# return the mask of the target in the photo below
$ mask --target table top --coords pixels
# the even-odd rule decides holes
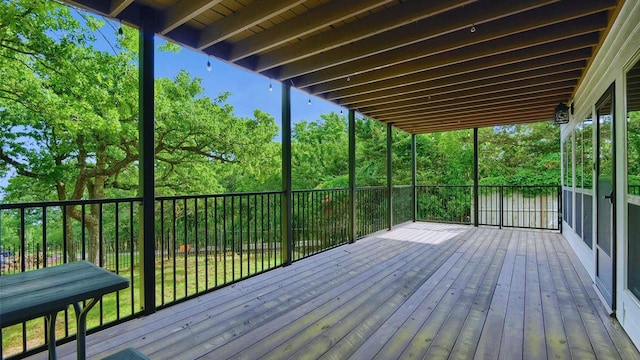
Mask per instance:
[[[90,299],[99,298],[105,294],[129,287],[129,280],[106,270],[86,261],[79,261],[66,264],[0,277],[0,327],[10,326],[24,321],[64,310],[71,304]]]

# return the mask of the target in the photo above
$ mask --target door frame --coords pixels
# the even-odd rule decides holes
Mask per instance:
[[[606,307],[610,307],[610,312],[615,315],[617,297],[616,295],[617,283],[617,190],[616,183],[617,179],[616,132],[615,81],[604,91],[595,104],[594,109],[594,120],[597,122],[594,131],[596,139],[594,149],[598,152],[594,156],[595,177],[594,181],[595,207],[596,212],[594,218],[595,222],[594,231],[595,236],[594,241],[595,270],[594,287],[597,293]],[[599,185],[598,187],[600,168],[600,131],[599,110],[606,101],[611,101],[611,113],[613,117],[611,124],[612,179],[611,180],[612,191],[611,218],[611,248],[610,252],[612,272],[611,305],[606,301],[595,281],[598,281],[598,268],[599,264],[598,257],[598,227],[599,209],[598,205],[601,200]]]

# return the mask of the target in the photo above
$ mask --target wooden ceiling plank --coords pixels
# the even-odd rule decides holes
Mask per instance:
[[[279,78],[286,79],[301,76],[307,73],[341,65],[354,69],[352,76],[368,71],[369,67],[389,66],[414,59],[466,46],[470,44],[494,39],[587,16],[607,9],[615,5],[615,0],[588,0],[578,7],[573,3],[565,1],[546,6],[551,1],[543,2],[530,0],[505,3],[501,2],[477,3],[430,18],[428,22],[417,22],[379,35],[355,42],[346,47],[337,48],[283,66],[279,71]],[[477,31],[470,35],[469,24],[475,24]]]
[[[519,72],[506,72],[502,71],[493,73],[496,76],[485,76],[491,73],[486,71],[481,74],[460,75],[439,79],[429,82],[420,83],[396,89],[396,91],[387,93],[387,96],[370,99],[363,95],[359,101],[349,102],[354,107],[363,108],[388,104],[398,101],[423,98],[437,94],[441,94],[450,91],[458,91],[464,89],[479,89],[486,86],[492,85],[505,84],[510,82],[530,79],[548,75],[559,74],[569,71],[576,70],[582,70],[587,65],[585,60],[557,65],[545,66],[536,69]]]
[[[543,92],[527,94],[526,98],[520,95],[495,99],[490,102],[480,100],[469,102],[465,104],[459,104],[454,100],[445,103],[441,103],[436,106],[422,105],[418,105],[415,107],[397,115],[399,117],[411,118],[417,116],[423,116],[432,112],[436,112],[441,115],[448,114],[455,114],[458,109],[476,108],[480,107],[501,106],[508,104],[522,103],[528,101],[541,101],[546,100],[550,103],[556,104],[561,99],[566,99],[570,94],[572,88],[561,88],[559,89],[553,89],[547,92]],[[384,117],[382,114],[376,117]]]
[[[434,44],[432,48],[444,50],[434,55],[427,56],[412,54],[404,55],[405,49],[387,55],[385,63],[383,54],[374,56],[375,60],[368,65],[366,70],[362,67],[354,67],[354,64],[364,65],[360,63],[371,58],[364,59],[328,69],[322,70],[291,79],[297,88],[303,89],[323,83],[339,80],[344,81],[349,75],[351,82],[368,83],[378,81],[382,79],[422,71],[429,68],[434,68],[525,48],[599,31],[607,27],[607,19],[605,14],[596,14],[582,18],[522,33],[513,34],[506,37],[487,41],[463,47],[455,45],[453,49],[445,50],[448,42],[447,37],[435,39],[439,44]],[[432,47],[422,43],[424,48],[420,47],[423,53],[427,48],[430,52]],[[278,78],[282,81],[289,79]]]
[[[382,11],[352,22],[340,27],[339,31],[325,33],[310,37],[293,44],[262,55],[258,58],[255,71],[263,72],[293,61],[299,60],[306,57],[318,54],[325,51],[349,44],[355,41],[381,33],[455,8],[473,3],[478,0],[443,0],[439,1],[408,1]]]
[[[177,2],[163,12],[160,17],[159,33],[164,35],[187,22],[195,17],[219,4],[223,0],[183,0]]]
[[[419,86],[424,83],[429,83],[439,81],[456,83],[459,79],[463,81],[467,78],[471,81],[478,79],[489,78],[505,74],[516,73],[575,62],[585,64],[587,59],[591,54],[591,50],[586,48],[548,55],[542,48],[536,54],[542,58],[526,58],[522,60],[515,56],[516,62],[510,61],[505,64],[483,68],[481,62],[477,60],[462,64],[455,64],[451,66],[429,70],[410,76],[400,77],[379,82],[374,84],[334,91],[325,94],[324,98],[331,101],[335,101],[341,105],[357,104],[364,101],[382,99],[390,96],[389,94],[401,93],[403,89],[412,86]]]
[[[501,99],[493,100],[482,104],[478,102],[463,105],[453,104],[448,108],[444,106],[430,107],[426,105],[416,105],[415,107],[386,113],[371,114],[366,112],[361,112],[362,114],[372,118],[387,118],[392,117],[398,119],[408,119],[420,116],[427,119],[431,111],[436,112],[436,117],[446,117],[457,116],[457,112],[466,110],[468,106],[481,105],[486,108],[490,108],[494,106],[499,106],[510,103],[521,103],[525,109],[527,106],[526,101],[535,101],[539,99],[557,99],[560,97],[563,101],[569,97],[571,93],[571,88],[560,88],[558,89],[552,89],[547,92],[540,91],[536,94],[526,94],[527,98],[516,99],[509,101]],[[551,100],[547,105],[549,109],[554,109],[560,100]],[[480,111],[476,106],[471,113],[477,113]]]
[[[122,12],[130,5],[133,3],[133,0],[113,0],[111,1],[110,10],[108,16],[112,17],[116,17]]]
[[[481,122],[471,122],[455,124],[448,123],[444,125],[433,125],[429,127],[396,126],[399,129],[414,134],[422,134],[442,132],[448,131],[469,130],[476,127],[479,128],[497,126],[504,126],[518,124],[533,123],[549,121],[554,121],[548,117],[542,118],[538,116],[530,116],[532,117],[520,118],[515,122],[513,118],[497,119],[492,124],[488,124]]]
[[[415,118],[410,121],[399,121],[392,118],[387,119],[385,122],[392,122],[397,126],[410,126],[416,128],[424,128],[448,124],[453,125],[464,122],[468,123],[479,124],[493,125],[500,120],[509,120],[513,123],[517,123],[519,119],[532,119],[537,118],[542,120],[551,118],[553,115],[553,110],[550,114],[547,108],[538,108],[523,112],[516,111],[509,113],[504,113],[499,115],[491,116],[491,114],[484,114],[480,118],[479,116],[442,118],[438,119],[423,120],[418,117]]]
[[[440,72],[446,72],[453,68],[452,73],[468,73],[494,67],[511,64],[518,62],[582,49],[589,48],[597,44],[599,38],[597,33],[591,33],[572,38],[560,40],[527,48],[523,48],[511,51],[506,53],[494,54],[485,58],[477,58],[469,61],[453,64],[440,68]],[[438,68],[432,69],[427,67],[419,68],[419,60],[416,64],[411,64],[410,71],[400,71],[396,74],[377,79],[371,79],[371,73],[367,79],[359,77],[353,78],[349,81],[342,80],[330,82],[314,86],[307,91],[313,94],[317,95],[332,91],[337,91],[351,88],[358,87],[358,93],[365,93],[370,89],[379,89],[379,84],[383,82],[385,83],[392,82],[395,77],[397,82],[410,83],[411,78],[426,72],[438,72]],[[440,61],[446,61],[442,55]],[[413,71],[416,69],[421,69],[418,71]]]
[[[446,88],[440,93],[435,93],[431,95],[425,95],[419,98],[399,100],[392,103],[378,105],[367,107],[357,106],[361,111],[365,111],[369,113],[374,113],[379,110],[385,110],[398,109],[421,102],[430,103],[439,99],[448,98],[452,96],[459,97],[467,97],[476,94],[482,94],[488,97],[492,94],[496,93],[500,93],[544,85],[573,80],[577,81],[581,75],[581,71],[577,70],[573,70],[564,73],[547,75],[526,79],[517,79],[506,83],[498,84],[491,83],[475,88],[459,87],[461,88]]]
[[[495,114],[491,112],[479,113],[461,116],[449,116],[426,118],[415,118],[409,121],[404,121],[391,117],[385,117],[385,122],[392,122],[399,125],[399,124],[420,126],[425,123],[429,122],[448,121],[454,122],[473,121],[481,121],[490,123],[492,118],[521,117],[525,117],[533,115],[543,114],[545,118],[551,116],[553,113],[553,108],[549,109],[548,106],[543,105],[538,107],[531,108],[510,110],[499,114]]]
[[[535,94],[549,94],[558,91],[571,91],[577,82],[576,80],[568,80],[550,84],[546,84],[520,89],[502,91],[486,95],[482,94],[478,94],[462,97],[457,94],[453,94],[450,97],[433,99],[431,102],[425,103],[406,104],[403,108],[391,109],[380,109],[375,112],[358,109],[358,111],[372,117],[389,114],[394,114],[409,113],[413,111],[421,111],[440,106],[450,106],[453,110],[468,104],[474,104],[480,102],[484,102],[488,106],[494,101],[507,98],[513,99],[514,95],[524,99]]]
[[[301,76],[309,72],[320,70],[368,57],[374,55],[392,51],[397,49],[403,53],[408,50],[404,47],[445,35],[449,38],[454,35],[454,31],[465,29],[465,35],[468,35],[470,24],[477,25],[535,7],[545,5],[556,0],[519,0],[507,4],[496,2],[482,2],[473,4],[431,17],[426,21],[415,22],[366,39],[350,43],[348,47],[341,47],[329,50],[315,56],[284,65],[278,71],[281,78],[291,78]],[[423,52],[430,47],[419,47]],[[465,41],[469,40],[469,36],[465,36]]]
[[[561,100],[558,95],[554,97],[548,97],[537,100],[531,100],[524,103],[510,103],[498,105],[492,104],[491,109],[491,116],[519,110],[526,109],[542,108],[553,111],[554,105]],[[431,111],[427,112],[428,116],[422,118],[426,121],[430,119],[433,119],[445,117],[455,117],[453,118],[476,115],[483,115],[488,105],[484,104],[473,108],[464,108],[458,109],[453,113],[449,110],[438,112]]]
[[[312,87],[309,92],[316,95],[327,93],[333,96],[327,96],[328,99],[334,100],[343,105],[348,103],[348,97],[360,96],[388,89],[392,89],[425,81],[429,79],[443,78],[453,75],[471,74],[478,71],[491,68],[506,66],[522,62],[539,61],[551,56],[562,57],[573,60],[581,60],[591,56],[591,47],[597,43],[598,39],[597,34],[591,34],[572,39],[561,40],[548,44],[540,45],[527,49],[516,50],[509,53],[496,55],[485,58],[478,59],[434,69],[428,69],[421,72],[379,81],[374,83],[352,86],[344,82],[340,84],[324,84]]]
[[[277,16],[303,3],[306,0],[280,0],[276,1],[270,0],[257,0],[249,6],[208,26],[202,30],[198,42],[197,50],[203,50],[209,47],[227,39],[260,23],[269,19]]]
[[[234,62],[240,60],[257,53],[263,52],[292,40],[312,33],[320,29],[342,21],[380,6],[396,0],[390,0],[379,1],[375,0],[351,0],[349,1],[341,1],[339,5],[335,1],[326,3],[310,10],[289,20],[279,24],[233,45],[228,61]]]

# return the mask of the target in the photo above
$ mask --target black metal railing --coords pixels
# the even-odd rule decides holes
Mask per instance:
[[[479,212],[479,224],[484,225],[531,229],[560,230],[558,216],[560,212],[559,186],[503,186],[481,185],[478,192]]]
[[[160,197],[156,199],[156,279],[157,307],[163,307],[174,303],[277,267],[282,264],[281,247],[280,209],[282,193],[278,192],[255,193],[168,197]]]
[[[640,185],[633,184],[629,184],[631,185],[628,185],[628,194],[631,195],[640,195]]]
[[[350,223],[349,218],[349,189],[324,189],[322,190],[307,190],[293,191],[292,195],[293,199],[292,204],[293,216],[292,220],[293,234],[293,260],[297,260],[349,242]]]
[[[398,225],[413,220],[413,187],[410,185],[405,185],[403,186],[393,186],[392,191],[392,196],[393,226]]]
[[[473,193],[473,186],[461,185],[421,185],[416,187],[417,199],[417,206],[418,206],[416,218],[421,221],[446,222],[447,223],[470,224],[471,220]]]
[[[189,196],[158,197],[155,202],[155,274],[156,306],[162,308],[280,266],[286,261],[283,253],[281,212],[283,192],[251,193]],[[94,331],[129,319],[142,313],[142,272],[139,254],[141,198],[90,200],[20,204],[0,204],[0,276],[85,259],[129,279],[131,286],[127,289],[105,296],[97,309],[90,312],[87,323],[89,330]],[[349,242],[351,231],[349,189],[318,189],[292,191],[292,262]],[[558,230],[558,186],[523,187],[519,186],[480,186],[479,191],[479,223],[485,225],[549,229]],[[416,186],[418,220],[472,224],[473,186]],[[356,237],[360,238],[389,227],[389,188],[381,186],[357,188],[355,193],[356,207]],[[45,323],[42,318],[2,329],[2,356],[22,357],[45,348]],[[394,186],[392,190],[393,225],[412,220],[413,186]],[[74,339],[75,319],[65,312],[58,324],[59,338],[63,341]]]
[[[389,227],[388,204],[388,188],[383,186],[376,187],[366,187],[356,188],[356,235],[358,239],[368,235]]]
[[[536,229],[559,230],[558,215],[560,211],[559,187],[554,185],[548,186],[520,186],[480,185],[478,189],[478,225]],[[428,221],[468,224],[474,223],[472,210],[474,206],[473,201],[473,186],[467,185],[436,185],[432,186],[417,186],[418,202],[417,220]]]

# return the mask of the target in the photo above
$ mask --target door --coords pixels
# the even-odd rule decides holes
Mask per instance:
[[[603,299],[613,312],[615,301],[615,208],[614,204],[615,198],[615,157],[614,134],[614,93],[613,84],[596,104],[597,118],[597,139],[596,174],[597,184],[596,189],[597,197],[597,236],[595,249],[596,253],[596,285]]]

